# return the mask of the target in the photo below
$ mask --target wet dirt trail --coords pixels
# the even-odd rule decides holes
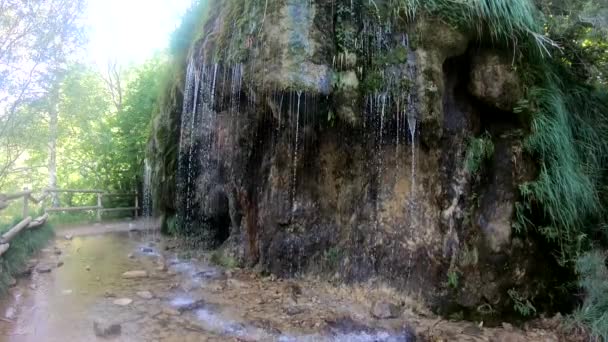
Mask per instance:
[[[0,304],[0,341],[22,342],[61,341],[322,341],[558,341],[557,336],[542,330],[522,331],[511,327],[492,329],[481,328],[472,323],[449,322],[430,315],[426,316],[412,312],[405,300],[385,291],[351,287],[331,286],[324,282],[307,279],[293,280],[278,280],[273,277],[263,277],[250,270],[226,270],[210,264],[204,254],[186,258],[183,249],[175,247],[175,241],[162,238],[154,231],[132,231],[138,227],[133,223],[84,227],[58,233],[57,238],[31,262],[31,275],[22,277]],[[400,303],[397,316],[388,311],[386,319],[376,319],[370,312],[370,306],[380,300]]]

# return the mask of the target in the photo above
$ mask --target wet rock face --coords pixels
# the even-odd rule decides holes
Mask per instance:
[[[507,290],[525,283],[539,285],[524,288],[531,293],[542,287],[527,261],[535,251],[533,242],[514,240],[511,229],[518,184],[528,176],[520,168],[527,163],[521,152],[520,124],[505,118],[517,97],[514,74],[501,61],[502,51],[479,51],[469,47],[470,38],[437,21],[418,22],[413,27],[395,27],[390,34],[355,15],[342,21],[325,1],[269,1],[263,21],[255,24],[260,33],[254,38],[247,36],[239,62],[216,63],[213,59],[229,10],[219,5],[187,61],[181,120],[168,130],[178,135],[166,141],[180,141],[171,148],[178,151],[175,158],[161,156],[166,146],[156,146],[155,170],[172,170],[177,176],[176,194],[156,205],[160,208],[174,208],[185,232],[204,236],[239,261],[285,277],[303,273],[323,274],[346,281],[365,281],[377,276],[401,290],[423,295],[435,308],[473,310],[489,302],[493,311],[509,310]],[[473,173],[465,167],[471,140],[488,132],[496,152]],[[347,51],[345,37],[352,35],[352,42],[365,42],[368,47]],[[448,274],[459,275],[457,287],[448,284]],[[160,172],[158,179],[171,179]]]
[[[505,111],[511,111],[523,94],[521,87],[521,82],[512,64],[505,55],[494,51],[483,51],[473,57],[470,78],[469,89],[472,95],[488,104]]]

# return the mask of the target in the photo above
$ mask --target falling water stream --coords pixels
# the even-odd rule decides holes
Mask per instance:
[[[291,192],[292,204],[292,208],[291,212],[292,216],[292,220],[295,214],[296,206],[296,201],[297,179],[298,157],[299,142],[300,126],[300,110],[302,91],[297,91],[297,103],[295,123],[295,138],[293,158],[292,187]]]

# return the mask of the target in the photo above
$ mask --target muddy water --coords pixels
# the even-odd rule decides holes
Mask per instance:
[[[93,323],[120,324],[121,332],[105,338],[115,341],[415,341],[415,334],[446,338],[450,340],[494,340],[506,331],[475,328],[475,324],[466,325],[446,322],[436,318],[423,318],[407,310],[399,319],[375,320],[369,314],[370,303],[375,297],[399,301],[388,294],[347,288],[337,288],[313,280],[283,281],[269,277],[263,278],[253,272],[242,270],[227,271],[207,263],[204,255],[188,260],[171,248],[172,241],[160,240],[157,234],[132,232],[127,229],[105,230],[105,234],[91,235],[96,231],[89,228],[68,232],[75,235],[70,241],[60,237],[39,256],[39,265],[64,263],[49,273],[33,272],[31,277],[20,279],[19,283],[0,304],[0,315],[7,318],[0,321],[0,341],[91,341],[102,340],[94,332]],[[526,340],[552,341],[551,335],[544,332],[511,332]],[[146,270],[150,277],[138,279],[123,279],[122,273],[134,270]],[[152,292],[153,298],[143,299],[137,294],[142,291]],[[126,305],[119,305],[115,301],[126,298],[133,301]]]

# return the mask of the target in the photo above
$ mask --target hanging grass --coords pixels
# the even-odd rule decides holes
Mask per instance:
[[[584,291],[586,296],[583,305],[573,315],[575,322],[579,322],[584,324],[590,329],[593,336],[599,340],[608,341],[608,295],[608,270],[606,267],[606,257],[602,252],[595,251],[584,255],[578,261],[576,265],[576,269],[580,277],[579,285]]]
[[[525,47],[530,43],[537,48],[537,52],[543,55],[550,55],[550,50],[557,45],[543,34],[542,15],[530,0],[463,0],[459,1],[449,0],[390,0],[390,6],[397,15],[404,14],[409,21],[414,21],[419,14],[424,13],[441,18],[447,22],[465,31],[475,33],[477,37],[481,39],[488,37],[492,43],[499,45],[508,45],[516,48]]]
[[[540,164],[540,172],[537,179],[520,187],[524,199],[525,209],[540,208],[543,216],[533,224],[531,220],[522,221],[524,215],[520,215],[520,226],[537,228],[550,242],[557,244],[558,248],[557,258],[562,265],[571,264],[586,250],[590,247],[590,235],[595,233],[595,227],[600,225],[605,215],[605,210],[601,200],[605,191],[603,184],[608,164],[608,110],[604,96],[589,86],[579,85],[573,80],[565,80],[568,74],[564,68],[545,66],[542,85],[529,91],[527,104],[531,117],[531,133],[527,138],[525,146],[528,152],[537,157]]]

